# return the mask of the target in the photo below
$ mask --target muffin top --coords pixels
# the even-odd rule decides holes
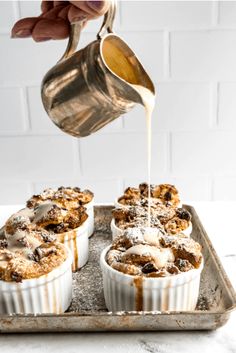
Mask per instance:
[[[177,190],[174,185],[166,184],[155,185],[151,184],[150,187],[151,198],[153,198],[158,203],[163,204],[167,206],[178,207],[179,203],[180,203],[179,194]],[[118,202],[123,205],[130,206],[135,206],[144,205],[145,200],[147,204],[148,192],[148,183],[141,183],[138,188],[130,187],[127,188],[122,196],[118,198]]]
[[[188,228],[191,222],[191,217],[190,213],[186,210],[182,208],[175,208],[161,204],[155,204],[154,208],[151,203],[151,209],[150,226],[154,228],[158,228],[164,230],[169,234],[173,235],[178,234]],[[138,206],[131,206],[128,208],[117,208],[112,211],[116,226],[121,229],[125,229],[135,227],[146,227],[148,223],[148,215],[146,207]]]
[[[9,218],[6,223],[5,227],[8,233],[13,233],[15,229],[21,226],[29,226],[34,229],[45,230],[57,234],[69,231],[79,227],[85,222],[88,217],[85,207],[77,205],[77,208],[72,209],[68,209],[58,204],[51,201],[43,201],[34,207],[30,208],[26,208],[19,211]]]
[[[200,244],[182,234],[178,237],[170,236],[157,229],[147,228],[128,228],[122,235],[115,238],[106,256],[107,263],[114,269],[126,274],[147,277],[164,277],[178,274],[197,268],[201,265],[202,259],[201,247]]]
[[[55,241],[55,237],[46,230],[38,228],[34,223],[30,222],[29,211],[28,209],[24,209],[10,217],[10,218],[0,232],[0,279],[6,281],[13,281],[20,282],[24,279],[28,279],[37,278],[50,272],[62,264],[66,259],[68,255],[67,251],[64,245]]]
[[[76,209],[81,205],[85,205],[93,199],[94,195],[91,191],[87,190],[82,191],[79,187],[64,187],[62,186],[55,190],[50,188],[46,189],[40,194],[32,196],[27,202],[27,208],[34,208],[45,201],[49,201],[54,203],[62,207],[69,209]]]
[[[39,227],[55,233],[57,234],[69,231],[79,227],[85,222],[88,217],[85,207],[77,205],[77,208],[68,209],[54,202],[48,201],[44,201],[39,204],[32,209],[33,213],[33,217],[31,219],[32,223],[36,224]]]

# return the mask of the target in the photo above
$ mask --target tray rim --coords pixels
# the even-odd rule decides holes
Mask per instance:
[[[159,311],[129,311],[109,312],[111,311],[103,312],[96,311],[80,312],[67,312],[60,314],[0,314],[0,321],[10,319],[30,319],[57,318],[65,318],[94,317],[120,317],[124,316],[135,317],[139,317],[143,315],[146,317],[162,316],[181,315],[190,316],[199,315],[203,316],[212,315],[219,315],[219,316],[231,314],[236,308],[236,293],[230,280],[224,269],[220,259],[207,233],[204,228],[194,207],[188,204],[183,204],[183,206],[190,210],[193,216],[196,220],[207,242],[208,246],[208,250],[210,250],[218,268],[220,272],[222,279],[226,285],[227,289],[230,293],[233,304],[228,308],[219,311],[213,310],[214,311],[206,310],[180,311],[167,311],[163,312]],[[98,203],[93,206],[96,208],[109,207],[114,207],[114,205],[110,203]],[[40,329],[33,332],[43,332]],[[30,332],[25,330],[24,332]],[[0,333],[2,332],[0,329]]]

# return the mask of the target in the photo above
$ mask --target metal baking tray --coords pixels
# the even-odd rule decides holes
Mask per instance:
[[[102,249],[111,243],[110,223],[112,206],[108,206],[100,205],[95,207],[95,233],[90,239],[90,251],[89,260],[86,266],[73,275],[73,297],[71,305],[66,313],[58,315],[0,315],[0,332],[23,332],[75,332],[98,331],[146,331],[191,330],[213,330],[223,325],[228,321],[230,314],[236,307],[236,296],[232,286],[206,233],[193,207],[186,205],[184,206],[191,212],[193,227],[192,237],[202,245],[205,265],[202,274],[199,299],[196,310],[187,312],[108,312],[105,306],[102,284],[102,278],[99,263],[99,257]]]

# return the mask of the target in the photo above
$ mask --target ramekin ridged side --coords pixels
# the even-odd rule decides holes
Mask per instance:
[[[89,248],[88,234],[89,224],[89,219],[87,219],[81,226],[77,228],[70,231],[58,234],[58,241],[59,241],[67,246],[70,250],[72,254],[73,260],[72,267],[72,271],[76,271],[82,267],[86,264],[88,260]]]
[[[88,215],[88,237],[91,237],[94,232],[94,197],[90,202],[84,205],[84,207],[85,207],[87,211],[86,212]]]
[[[72,259],[72,255],[68,249],[68,257],[64,263],[49,273],[40,277],[32,279],[24,279],[21,283],[0,281],[0,314],[42,314],[46,313],[59,314],[65,312],[70,305],[72,297],[72,273],[71,269]]]
[[[114,240],[117,236],[122,235],[122,233],[125,231],[116,226],[115,221],[115,220],[113,217],[110,225],[112,234],[112,239]]]
[[[106,255],[110,247],[110,246],[102,251],[100,261],[103,277],[104,296],[107,308],[110,311],[190,311],[195,309],[197,303],[199,292],[201,272],[203,268],[203,261],[199,269],[195,269],[176,275],[158,278],[150,278],[128,275],[118,271],[109,266],[106,261]]]

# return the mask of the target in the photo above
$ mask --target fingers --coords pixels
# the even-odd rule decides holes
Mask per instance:
[[[41,4],[41,9],[42,13],[44,13],[48,11],[53,8],[53,1],[47,1],[43,0]]]
[[[32,36],[33,39],[37,42],[52,39],[65,39],[69,34],[69,22],[77,22],[85,19],[87,20],[96,18],[99,16],[104,14],[108,9],[110,4],[108,0],[106,1],[99,0],[95,1],[42,1],[41,8],[43,13],[38,17],[32,17],[19,20],[12,29],[12,38],[24,38]]]
[[[60,18],[56,19],[53,19],[41,18],[36,24],[33,29],[32,33],[32,37],[36,42],[40,42],[52,39],[62,39],[67,38],[69,34],[70,28],[68,21],[66,21]]]
[[[53,3],[53,7],[55,7],[59,5],[61,6],[62,5],[66,6],[70,4],[70,2],[68,1],[52,1]]]
[[[11,36],[13,38],[25,38],[30,37],[33,29],[35,25],[39,20],[41,18],[37,17],[30,17],[32,18],[27,18],[20,20],[16,22],[12,29]]]
[[[75,5],[70,5],[70,7],[68,13],[68,20],[71,22],[75,22],[83,20],[88,19],[87,13],[82,10],[81,9],[74,6]]]
[[[99,16],[103,15],[108,10],[110,3],[109,5],[109,1],[99,0],[95,1],[70,1],[70,3],[74,5],[76,7],[84,11],[87,15],[88,19],[96,18]]]
[[[68,12],[70,8],[70,5],[68,5],[64,7],[58,14],[58,18],[61,18],[67,21],[68,21]]]

